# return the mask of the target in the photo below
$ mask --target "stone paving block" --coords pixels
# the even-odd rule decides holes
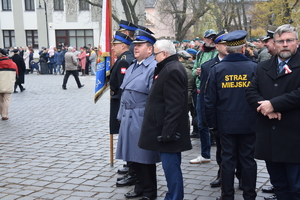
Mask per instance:
[[[14,195],[8,195],[6,196],[1,198],[1,200],[14,200],[20,198],[20,196]]]
[[[65,199],[66,200],[81,200],[83,198],[81,197],[71,196]]]
[[[61,87],[63,76],[48,75],[38,76],[34,74],[26,75],[25,92],[12,95],[9,114],[10,119],[4,122],[0,121],[1,130],[0,135],[1,146],[0,153],[0,198],[15,195],[20,199],[25,198],[40,200],[51,199],[80,199],[90,200],[97,199],[101,200],[110,199],[125,199],[124,194],[133,190],[133,186],[117,188],[115,184],[116,178],[121,176],[115,172],[126,162],[119,160],[114,160],[114,165],[110,166],[109,147],[109,92],[103,95],[97,104],[93,103],[94,76],[79,77],[85,85],[84,89],[77,90],[75,81],[71,78],[68,83],[68,90],[64,91]],[[193,150],[182,152],[182,163],[181,167],[183,172],[185,191],[185,199],[196,199],[207,200],[214,199],[220,195],[220,188],[210,188],[210,182],[215,179],[218,168],[215,156],[216,147],[211,147],[211,162],[203,164],[190,164],[189,160],[193,159],[200,154],[200,139],[192,139]],[[261,188],[270,185],[269,178],[264,161],[257,160],[258,172],[257,186],[258,198],[262,199],[266,194],[261,193]],[[166,182],[161,163],[157,163],[158,196],[157,200],[163,200],[167,190]],[[78,196],[73,194],[77,192],[83,194],[90,191],[94,196]],[[242,199],[241,191],[236,191],[236,200]],[[115,153],[118,140],[115,135],[113,142]],[[6,191],[15,192],[26,192],[19,196],[14,193],[6,193]],[[22,105],[35,105],[32,110]],[[70,101],[77,102],[75,106]],[[234,185],[237,187],[237,180]],[[23,127],[21,131],[19,126]],[[43,93],[40,91],[48,91]]]

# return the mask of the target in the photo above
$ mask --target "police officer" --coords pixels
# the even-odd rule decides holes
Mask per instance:
[[[134,39],[134,35],[136,30],[138,29],[137,25],[134,24],[130,22],[123,20],[121,20],[119,25],[119,29],[118,31],[127,35],[132,39]],[[134,49],[134,45],[132,43],[130,46],[130,50],[132,53]]]
[[[134,38],[135,31],[136,31],[138,27],[134,24],[130,22],[123,20],[120,21],[120,22],[118,31],[130,37],[131,40],[135,39]],[[122,167],[124,168],[118,169],[118,173],[121,174],[127,174],[129,170],[130,164],[132,163],[128,163],[127,161],[127,164]],[[132,53],[132,55],[134,50],[134,46],[131,42],[130,46],[130,50]],[[123,183],[126,185],[131,185],[132,183],[130,180],[128,183],[123,181]],[[123,185],[123,184],[118,185],[120,186]],[[121,81],[120,85],[122,83]],[[126,175],[125,176],[126,178]]]
[[[257,64],[248,59],[244,54],[247,32],[243,30],[238,30],[230,33],[223,37],[223,40],[226,41],[226,49],[229,54],[219,63],[212,68],[208,80],[205,96],[205,102],[206,118],[208,125],[219,132],[221,140],[222,148],[221,180],[222,194],[216,199],[229,200],[234,200],[234,174],[238,159],[240,160],[242,171],[241,177],[243,184],[243,198],[249,200],[254,200],[256,197],[256,186],[257,166],[254,157],[255,136],[256,112],[252,110],[246,100],[245,94],[245,90],[250,84],[251,79],[254,75]]]

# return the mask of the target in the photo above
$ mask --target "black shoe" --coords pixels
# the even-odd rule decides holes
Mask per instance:
[[[84,87],[84,84],[83,84],[79,87],[77,88],[80,88]]]
[[[128,175],[129,177],[129,173],[126,173],[124,176],[120,177],[117,178],[117,182],[118,181],[125,179]]]
[[[221,197],[217,197],[216,200],[221,200]]]
[[[62,87],[63,90],[67,90],[67,88],[63,86]]]
[[[124,167],[120,169],[118,169],[117,173],[120,174],[127,174],[129,170],[129,168],[128,167]]]
[[[272,185],[271,187],[263,188],[262,187],[262,192],[267,193],[274,193],[274,188]]]
[[[18,93],[18,91],[14,90],[14,93]]]
[[[263,198],[266,200],[277,200],[277,199],[276,195],[271,195],[273,196],[265,197]]]
[[[217,179],[210,183],[210,184],[212,188],[219,187],[221,186],[221,180],[222,179],[218,178]]]
[[[154,200],[156,198],[151,198],[144,196],[138,200]]]
[[[131,192],[124,194],[125,197],[129,199],[132,198],[134,198],[142,196],[142,194],[138,194],[134,192]]]
[[[118,187],[129,186],[134,185],[137,180],[136,176],[134,176],[128,175],[127,177],[121,180],[116,182],[116,186]]]
[[[22,88],[21,91],[22,93],[25,89],[26,91],[26,88]]]

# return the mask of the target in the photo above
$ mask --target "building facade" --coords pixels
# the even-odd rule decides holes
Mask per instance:
[[[97,46],[99,45],[101,29],[101,8],[98,6],[94,6],[82,0],[0,0],[0,47],[8,48],[11,47],[31,45],[35,49],[41,49],[42,47],[57,46],[59,42],[69,46],[81,47],[85,45]],[[123,11],[121,2],[117,0],[113,1],[113,13],[118,16],[119,19],[126,19]],[[139,1],[136,7],[136,12],[140,13],[144,11],[144,1]],[[115,22],[112,29],[116,30],[118,26]],[[95,3],[101,4],[102,0],[94,0]],[[140,24],[144,24],[142,20]]]

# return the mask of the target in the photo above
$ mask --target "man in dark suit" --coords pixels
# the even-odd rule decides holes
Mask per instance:
[[[257,133],[255,151],[255,158],[265,160],[270,177],[271,183],[274,187],[276,196],[278,200],[300,199],[300,131],[299,127],[300,105],[300,94],[299,90],[300,86],[300,54],[297,50],[298,44],[298,34],[296,28],[289,24],[285,24],[277,28],[274,34],[275,47],[277,54],[272,59],[259,63],[257,69],[255,76],[252,81],[250,86],[247,90],[247,99],[252,108],[259,112]]]
[[[221,186],[222,192],[221,197],[216,199],[229,200],[234,200],[234,176],[236,167],[239,160],[242,169],[241,177],[243,184],[243,197],[247,200],[254,200],[256,197],[256,186],[257,166],[254,157],[255,131],[256,114],[247,103],[245,96],[245,89],[249,86],[257,64],[253,62],[245,56],[245,47],[247,32],[243,30],[238,30],[227,34],[222,40],[226,41],[228,55],[219,63],[212,67],[207,83],[205,94],[205,108],[206,118],[209,126],[220,133],[222,148],[221,156],[222,160],[221,167]]]
[[[16,80],[14,88],[14,93],[18,93],[17,88],[18,85],[22,93],[25,89],[22,84],[24,84],[25,80],[25,76],[26,68],[24,60],[19,54],[20,53],[18,49],[14,49],[13,52],[13,56],[11,58],[16,64],[18,68],[18,78]]]
[[[148,96],[141,133],[139,140],[139,147],[143,149],[159,152],[161,159],[163,168],[167,182],[168,190],[165,199],[183,199],[184,195],[183,188],[183,181],[181,169],[181,152],[192,149],[190,138],[188,115],[188,79],[186,71],[182,64],[180,63],[176,54],[176,50],[172,42],[167,40],[160,40],[155,43],[154,52],[155,58],[158,63],[154,73],[154,78],[153,85]]]

